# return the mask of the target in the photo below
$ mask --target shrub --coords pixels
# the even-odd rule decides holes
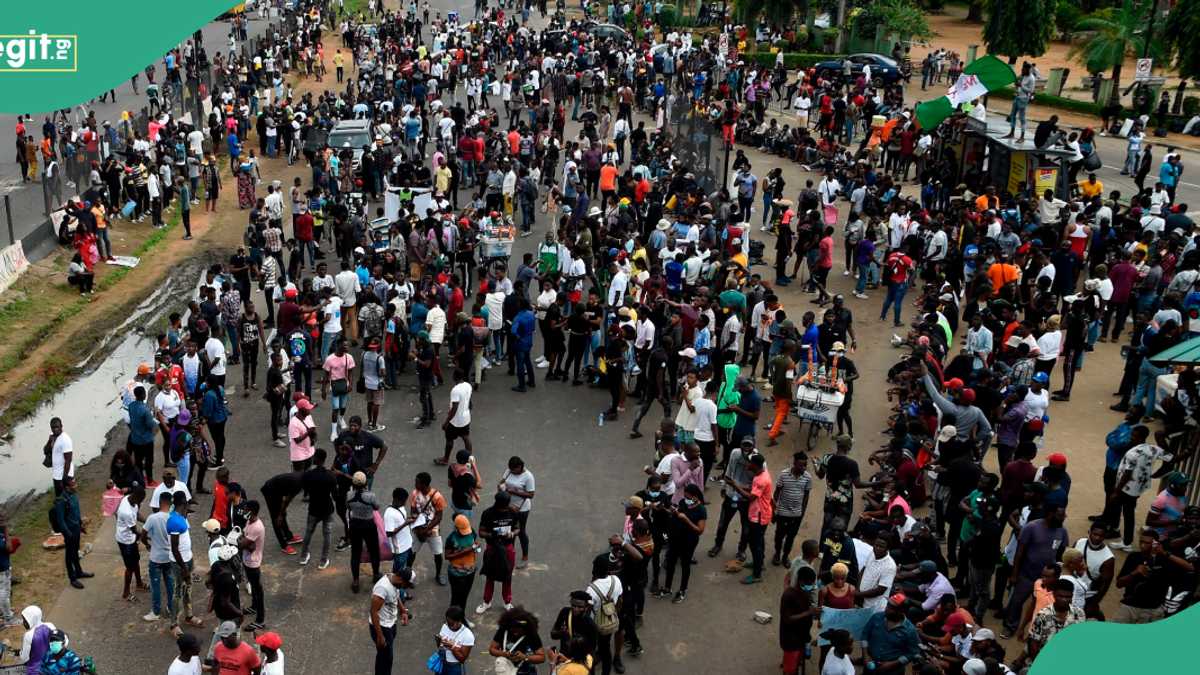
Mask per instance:
[[[1078,22],[1083,18],[1084,14],[1078,5],[1070,2],[1060,2],[1057,6],[1055,17],[1055,25],[1058,32],[1062,37],[1073,33]]]
[[[1191,117],[1200,112],[1200,98],[1193,96],[1188,96],[1183,99],[1182,106],[1182,111],[1185,117]]]

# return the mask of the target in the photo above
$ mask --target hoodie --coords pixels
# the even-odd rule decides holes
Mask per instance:
[[[737,414],[729,409],[729,406],[738,404],[741,397],[735,386],[736,381],[740,374],[740,368],[735,362],[724,365],[724,380],[719,390],[717,400],[718,409],[717,422],[719,429],[731,430],[736,422]]]
[[[23,609],[21,613],[22,617],[29,628],[24,635],[20,654],[20,658],[25,665],[27,675],[36,675],[40,673],[41,662],[48,649],[50,633],[55,629],[54,625],[42,621],[43,616],[42,610],[37,606],[30,605]]]

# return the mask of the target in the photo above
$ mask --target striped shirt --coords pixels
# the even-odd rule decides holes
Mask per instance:
[[[776,495],[776,515],[782,517],[800,517],[804,514],[812,484],[812,475],[807,471],[798,477],[789,469],[780,473],[776,482],[777,490]]]

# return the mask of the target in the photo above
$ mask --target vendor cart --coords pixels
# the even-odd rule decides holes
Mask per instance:
[[[507,269],[515,237],[515,228],[509,218],[504,218],[494,222],[489,218],[480,222],[480,234],[477,247],[481,269],[490,275],[496,270],[502,268]]]
[[[795,399],[796,403],[795,413],[802,422],[806,421],[810,423],[809,433],[805,436],[806,449],[811,450],[814,446],[819,433],[823,430],[831,435],[838,411],[844,401],[844,394],[835,388],[830,388],[808,384],[802,384],[797,387]]]

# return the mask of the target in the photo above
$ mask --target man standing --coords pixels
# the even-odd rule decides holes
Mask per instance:
[[[307,565],[310,560],[309,547],[318,524],[322,525],[322,554],[318,569],[325,569],[330,565],[329,554],[333,515],[335,510],[334,494],[338,490],[336,477],[325,465],[327,454],[323,448],[318,448],[313,455],[313,467],[303,474],[302,485],[309,498],[308,518],[301,551],[300,565]]]
[[[50,421],[51,433],[43,449],[45,455],[50,457],[54,490],[56,497],[64,492],[64,477],[74,477],[73,452],[73,445],[71,437],[63,431],[63,424],[61,418],[55,417]]]
[[[1124,526],[1123,542],[1111,544],[1111,548],[1128,552],[1132,550],[1137,502],[1139,498],[1152,484],[1155,461],[1171,461],[1175,458],[1161,447],[1147,442],[1149,434],[1149,427],[1139,424],[1131,429],[1131,441],[1133,445],[1120,460],[1117,470],[1117,482],[1109,498],[1103,520],[1116,526],[1118,509],[1123,516]]]
[[[130,429],[126,446],[127,450],[132,457],[135,465],[142,473],[144,480],[148,481],[152,479],[152,472],[154,453],[154,440],[159,426],[146,401],[147,394],[144,386],[138,384],[133,391],[135,400],[130,403],[128,408]]]
[[[516,513],[516,523],[518,528],[518,535],[522,551],[521,560],[515,565],[519,569],[523,569],[528,566],[529,552],[529,540],[527,532],[527,524],[536,490],[536,483],[533,474],[527,469],[523,460],[518,456],[512,456],[508,462],[508,467],[497,489],[508,493],[511,498],[511,507]]]
[[[1068,534],[1063,525],[1066,508],[1066,496],[1061,492],[1048,494],[1043,503],[1043,518],[1029,522],[1020,531],[1016,553],[1013,559],[1010,583],[1012,590],[1004,619],[1005,627],[1001,638],[1008,639],[1015,632],[1027,599],[1033,594],[1035,582],[1040,578],[1043,569],[1056,564],[1067,545]]]
[[[83,526],[74,476],[68,476],[63,482],[63,492],[59,494],[54,503],[55,524],[64,538],[66,571],[71,586],[77,589],[85,588],[79,579],[90,578],[95,574],[84,572],[81,567],[79,555],[81,534],[86,532],[86,526]]]
[[[793,394],[792,383],[795,373],[795,364],[792,359],[796,346],[794,340],[785,340],[779,354],[770,360],[770,368],[774,402],[774,418],[768,434],[769,438],[768,446],[774,446],[778,444],[777,437],[783,434],[782,426],[791,410]]]
[[[453,449],[455,439],[461,438],[465,448],[469,453],[473,453],[470,432],[472,396],[474,390],[471,384],[467,379],[466,372],[461,368],[456,368],[452,375],[455,384],[452,388],[450,394],[450,407],[445,421],[442,426],[445,436],[444,455],[439,459],[435,459],[435,463],[441,465],[448,465],[450,453]]]
[[[374,670],[375,675],[391,675],[393,660],[393,644],[395,639],[397,619],[403,625],[408,625],[409,613],[402,600],[403,589],[411,589],[413,573],[410,567],[383,575],[373,587],[372,592],[369,626],[376,651]]]
[[[885,531],[876,536],[873,546],[873,553],[861,570],[859,584],[856,593],[857,598],[861,599],[863,608],[879,612],[886,611],[888,602],[887,595],[891,588],[896,576],[897,566],[889,551],[889,533]]]
[[[151,595],[151,611],[142,617],[147,622],[157,621],[162,614],[162,586],[165,585],[167,608],[167,613],[173,618],[175,614],[174,585],[171,560],[170,537],[167,531],[167,522],[171,514],[172,500],[172,493],[162,493],[151,503],[158,508],[156,512],[147,517],[144,526],[146,537],[145,542],[149,552],[149,563],[148,567]]]
[[[790,552],[806,511],[812,484],[812,477],[807,470],[808,456],[803,452],[798,452],[793,455],[793,463],[789,470],[781,472],[776,483],[774,498],[775,506],[775,523],[773,565],[778,566],[790,567]]]
[[[749,490],[737,485],[727,476],[725,482],[749,502],[748,512],[749,542],[753,564],[752,573],[743,579],[743,584],[752,584],[761,582],[765,555],[765,532],[772,520],[774,509],[772,498],[774,491],[773,481],[765,466],[765,458],[760,454],[754,454],[749,458],[748,471],[753,476]]]

